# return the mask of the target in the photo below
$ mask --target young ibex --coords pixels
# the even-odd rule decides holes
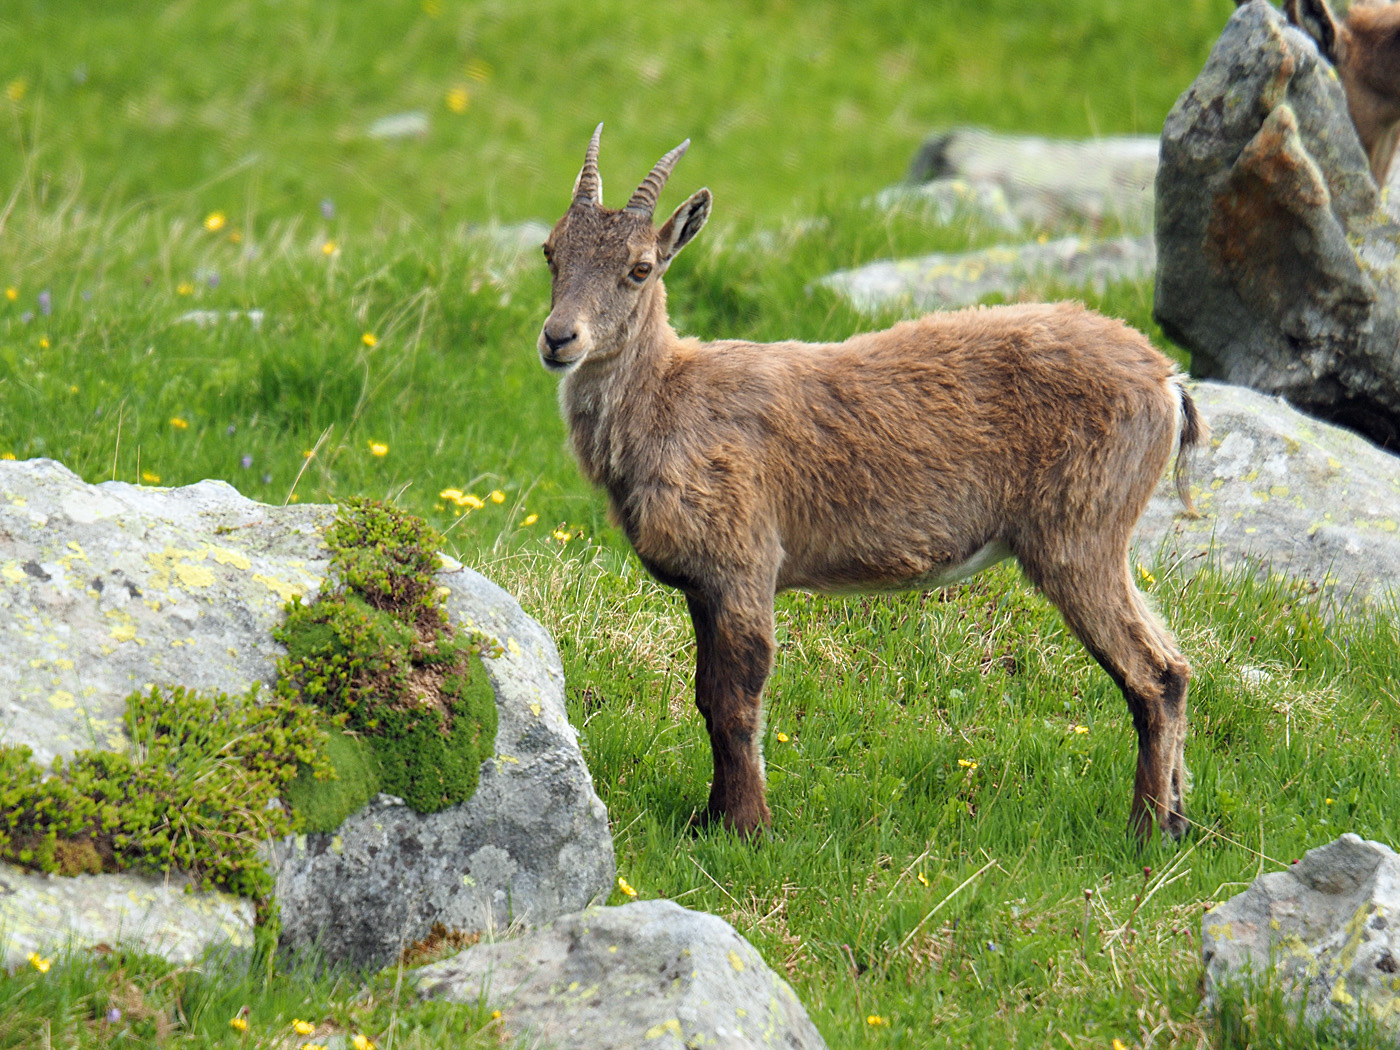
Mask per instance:
[[[1378,186],[1384,187],[1400,136],[1400,5],[1384,0],[1353,0],[1343,21],[1335,17],[1326,0],[1284,0],[1287,19],[1314,39],[1321,53],[1335,69],[1346,95],[1348,110],[1369,161],[1370,169]],[[1248,0],[1236,0],[1237,6]]]
[[[935,314],[836,344],[713,342],[678,337],[668,321],[662,274],[709,217],[711,194],[701,188],[657,230],[652,219],[660,191],[688,141],[664,156],[621,211],[604,208],[598,166],[600,126],[590,142],[570,206],[543,245],[552,275],[552,307],[537,343],[544,366],[563,374],[560,401],[581,471],[609,494],[612,514],[656,579],[685,592],[697,639],[696,702],[710,734],[715,769],[706,817],[748,835],[768,824],[761,751],[761,693],[774,656],[774,593],[790,588],[837,592],[937,588],[1013,555],[1125,694],[1140,746],[1129,831],[1148,837],[1153,817],[1173,838],[1182,836],[1188,664],[1137,592],[1128,565],[1129,536],[1174,450],[1199,443],[1206,431],[1170,363],[1136,330],[1074,304],[1020,305]],[[1180,468],[1177,490],[1190,507]]]

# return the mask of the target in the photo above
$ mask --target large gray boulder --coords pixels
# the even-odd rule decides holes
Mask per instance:
[[[1157,276],[1154,313],[1166,332],[1193,353],[1192,372],[1280,395],[1312,413],[1352,427],[1384,445],[1400,448],[1400,228],[1384,210],[1335,74],[1308,37],[1294,28],[1266,0],[1253,0],[1234,11],[1200,75],[1172,108],[1164,127],[1156,189]]]
[[[1247,891],[1206,912],[1202,919],[1202,955],[1205,968],[1205,1007],[1215,1009],[1223,986],[1236,981],[1267,982],[1305,1004],[1305,1020],[1314,1024],[1324,1020],[1347,1026],[1368,1022],[1400,1044],[1400,862],[1400,856],[1387,846],[1347,833],[1331,843],[1308,852],[1302,860],[1285,870],[1259,876]]]
[[[290,596],[314,597],[328,565],[321,531],[334,519],[334,506],[269,507],[246,499],[225,483],[209,481],[171,491],[111,482],[92,486],[53,461],[0,462],[0,743],[29,745],[41,764],[83,748],[125,749],[121,718],[128,694],[157,685],[240,692],[255,682],[272,683],[281,649],[270,637]],[[446,561],[440,576],[452,620],[491,632],[505,648],[501,658],[484,660],[498,699],[499,726],[494,757],[483,763],[478,791],[467,803],[424,816],[384,794],[332,834],[303,835],[269,847],[286,946],[316,945],[333,959],[385,963],[407,942],[426,936],[434,923],[483,932],[517,921],[538,922],[582,907],[610,891],[615,863],[607,821],[564,711],[562,669],[551,639],[505,592],[458,563]],[[4,907],[20,915],[55,897],[55,878],[4,869]],[[54,925],[51,942],[85,941],[76,912],[71,923]],[[113,919],[134,930],[147,920],[135,912]]]
[[[1164,479],[1139,523],[1135,538],[1140,557],[1147,562],[1160,551],[1165,562],[1189,573],[1209,562],[1225,568],[1244,564],[1286,575],[1325,591],[1339,606],[1355,601],[1379,604],[1400,596],[1400,459],[1374,446],[1350,430],[1309,418],[1279,398],[1224,384],[1205,382],[1190,386],[1197,405],[1214,432],[1207,447],[1197,451],[1189,463],[1193,497],[1203,516],[1194,520],[1184,517],[1171,480]]]
[[[477,945],[454,957],[416,971],[419,995],[459,1002],[482,1002],[500,1010],[507,1031],[536,1045],[583,1050],[683,1050],[694,1047],[813,1049],[826,1045],[788,984],[768,967],[756,951],[726,921],[661,899],[615,907],[595,908],[554,920],[552,925],[513,940]]]

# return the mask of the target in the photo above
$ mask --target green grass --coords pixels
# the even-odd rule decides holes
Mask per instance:
[[[1193,663],[1193,836],[1180,848],[1130,849],[1124,836],[1134,745],[1122,698],[1011,567],[942,594],[854,599],[783,596],[766,743],[775,833],[758,848],[686,830],[709,782],[708,747],[689,695],[693,642],[681,599],[647,580],[567,454],[552,379],[537,364],[533,345],[548,304],[547,278],[534,246],[502,248],[498,224],[558,217],[593,124],[606,120],[602,164],[607,199],[617,205],[662,152],[687,135],[694,143],[661,207],[706,184],[716,193],[716,218],[667,275],[674,321],[702,337],[834,339],[876,325],[812,283],[831,270],[889,256],[988,245],[994,232],[874,212],[859,201],[899,178],[928,130],[962,123],[1049,134],[1155,132],[1233,8],[1231,0],[967,0],[939,5],[720,2],[653,6],[416,2],[352,5],[289,0],[148,4],[23,0],[0,10],[0,286],[16,293],[0,301],[0,454],[55,457],[86,478],[172,485],[219,477],[264,502],[389,497],[446,532],[451,550],[510,588],[560,639],[573,718],[616,832],[620,871],[644,897],[663,896],[728,917],[794,985],[831,1046],[1222,1046],[1346,1045],[1334,1034],[1298,1033],[1279,1004],[1233,1005],[1222,1028],[1197,1018],[1201,908],[1345,830],[1397,842],[1398,637],[1391,618],[1322,619],[1316,606],[1283,586],[1206,572],[1190,583],[1162,570],[1150,588]],[[78,954],[49,970],[0,978],[0,1046],[111,1045],[100,1018],[133,986],[150,1009],[125,1045],[235,1045],[227,1019],[248,1004],[258,1045],[276,1045],[293,1017],[357,1025],[385,1046],[440,1046],[497,1041],[477,1007],[414,1006],[364,975],[226,960],[178,970],[137,958]],[[1151,285],[1115,285],[1089,303],[1131,321],[1184,361],[1151,323]],[[426,137],[385,142],[363,136],[373,119],[417,108],[430,117]],[[176,320],[193,309],[264,312],[202,328]],[[449,488],[481,497],[477,510],[438,495]],[[468,92],[463,113],[445,104],[455,89]]]

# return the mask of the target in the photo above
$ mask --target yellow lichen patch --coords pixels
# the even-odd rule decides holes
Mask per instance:
[[[187,550],[168,545],[161,553],[151,552],[146,555],[147,562],[151,565],[154,574],[147,583],[147,589],[168,590],[177,567],[184,561],[204,561],[209,553],[208,547],[195,550]]]
[[[64,710],[71,709],[76,707],[76,700],[73,694],[65,690],[57,690],[49,696],[48,701],[55,709]]]
[[[219,564],[228,565],[240,570],[248,570],[251,566],[251,560],[240,552],[224,548],[210,546],[210,553]]]
[[[304,595],[305,591],[303,587],[262,574],[254,574],[253,579],[257,582],[261,583],[278,596],[284,603]]]
[[[735,951],[731,949],[727,952],[727,957],[733,969],[737,972],[742,972],[745,967],[743,961]]]
[[[215,575],[204,566],[182,563],[174,566],[174,574],[186,588],[211,586],[215,581]]]
[[[507,642],[507,649],[514,655],[519,656],[522,654],[522,650],[517,641],[513,638],[509,638]]]
[[[114,626],[110,632],[110,637],[120,643],[132,641],[136,639],[137,631],[135,623],[128,622]]]
[[[682,1038],[682,1031],[678,1019],[673,1018],[658,1024],[647,1030],[645,1037],[648,1041],[660,1038],[668,1032],[674,1034],[678,1039]]]
[[[16,584],[23,582],[25,574],[19,566],[17,561],[12,560],[7,562],[0,570],[0,576],[3,576],[8,582]]]

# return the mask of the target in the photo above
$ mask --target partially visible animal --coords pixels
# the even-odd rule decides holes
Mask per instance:
[[[705,817],[749,836],[771,823],[763,777],[761,693],[774,656],[774,595],[787,588],[837,592],[938,588],[1013,555],[1123,692],[1136,728],[1139,752],[1128,828],[1143,840],[1155,823],[1174,839],[1183,835],[1189,665],[1134,585],[1129,562],[1129,536],[1173,454],[1200,443],[1208,432],[1170,362],[1131,327],[1071,303],[1004,306],[935,314],[836,343],[705,341],[678,336],[669,323],[662,276],[710,216],[710,191],[696,191],[658,230],[652,222],[658,196],[689,140],[664,156],[620,211],[604,207],[598,165],[600,124],[589,144],[570,205],[542,247],[552,275],[551,309],[537,342],[544,367],[563,376],[559,399],[581,471],[608,494],[613,516],[654,578],[685,593],[697,640],[696,701],[709,733],[715,771]],[[1178,455],[1178,493],[1191,504]]]
[[[1345,92],[1349,113],[1368,158],[1370,170],[1378,186],[1385,185],[1400,137],[1400,4],[1382,0],[1352,0],[1344,19],[1337,19],[1326,0],[1284,0],[1287,19],[1311,37],[1321,53],[1334,68]],[[1236,0],[1237,6],[1250,0]]]

